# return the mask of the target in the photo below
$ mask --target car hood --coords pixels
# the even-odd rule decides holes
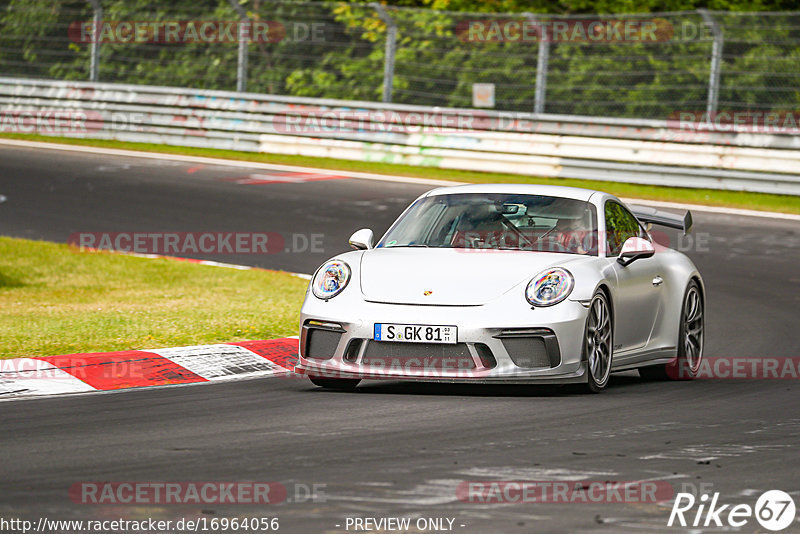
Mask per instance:
[[[521,283],[526,283],[539,272],[549,267],[566,265],[592,258],[585,256],[543,252],[437,248],[413,248],[398,247],[373,249],[367,251],[362,255],[360,269],[360,287],[365,300],[373,302],[422,305],[481,305],[499,297]]]

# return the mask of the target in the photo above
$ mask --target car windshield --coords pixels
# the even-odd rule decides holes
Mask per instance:
[[[420,247],[519,250],[597,255],[597,217],[595,207],[589,202],[559,197],[535,195],[462,193],[429,196],[418,200],[389,230],[377,247]]]

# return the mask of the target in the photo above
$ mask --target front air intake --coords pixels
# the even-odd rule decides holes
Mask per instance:
[[[517,367],[529,369],[550,368],[557,367],[561,362],[560,350],[556,335],[552,330],[545,328],[522,328],[504,330],[494,337],[501,341],[509,357]]]
[[[335,352],[342,334],[340,333],[318,329],[309,329],[307,333],[306,342],[306,350],[304,356],[310,359],[318,359],[323,360],[332,358]]]
[[[304,349],[303,356],[308,359],[312,359],[325,360],[330,359],[334,356],[340,340],[345,331],[338,323],[327,323],[316,321],[308,321],[303,327],[303,331],[301,336]]]
[[[502,340],[503,345],[512,361],[517,367],[533,369],[536,368],[550,368],[550,363],[544,341],[541,337],[517,337],[513,338],[506,338]]]

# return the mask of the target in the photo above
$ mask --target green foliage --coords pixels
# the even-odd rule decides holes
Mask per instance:
[[[653,118],[667,118],[676,111],[704,109],[707,97],[712,39],[696,7],[740,11],[788,8],[787,0],[653,0],[393,0],[385,6],[398,28],[392,101],[410,104],[471,107],[473,83],[494,83],[497,109],[529,112],[533,107],[539,43],[536,38],[519,41],[465,39],[464,26],[475,20],[484,24],[529,21],[523,11],[551,21],[563,16],[583,16],[583,21],[656,20],[662,33],[658,42],[554,42],[550,44],[545,111],[552,113]],[[278,25],[284,33],[275,40],[248,44],[247,89],[252,92],[373,101],[381,99],[387,25],[368,4],[338,1],[294,2],[283,0],[239,0],[249,19]],[[720,110],[796,110],[800,102],[800,13],[765,14],[717,11],[714,15],[725,36],[720,91]],[[90,44],[69,39],[69,25],[92,19],[92,10],[84,0],[0,0],[0,75],[76,79],[88,79]],[[238,47],[236,42],[204,43],[102,43],[100,47],[100,81],[233,90],[236,86]],[[151,0],[102,0],[105,21],[238,21],[239,14],[227,0],[178,0],[158,3]],[[640,15],[596,15],[590,13],[636,13]],[[649,13],[688,10],[684,13],[645,15]]]

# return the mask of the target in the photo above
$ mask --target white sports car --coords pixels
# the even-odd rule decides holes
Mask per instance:
[[[346,389],[355,387],[361,379],[378,379],[489,383],[582,383],[594,393],[607,387],[611,372],[636,368],[646,378],[694,378],[703,354],[704,285],[696,266],[685,255],[654,242],[648,231],[652,223],[690,231],[691,213],[679,216],[647,208],[629,208],[613,195],[584,189],[533,185],[471,185],[440,188],[426,193],[411,204],[374,247],[372,230],[360,229],[349,240],[354,249],[325,262],[313,276],[301,312],[300,354],[297,369],[319,386]]]

